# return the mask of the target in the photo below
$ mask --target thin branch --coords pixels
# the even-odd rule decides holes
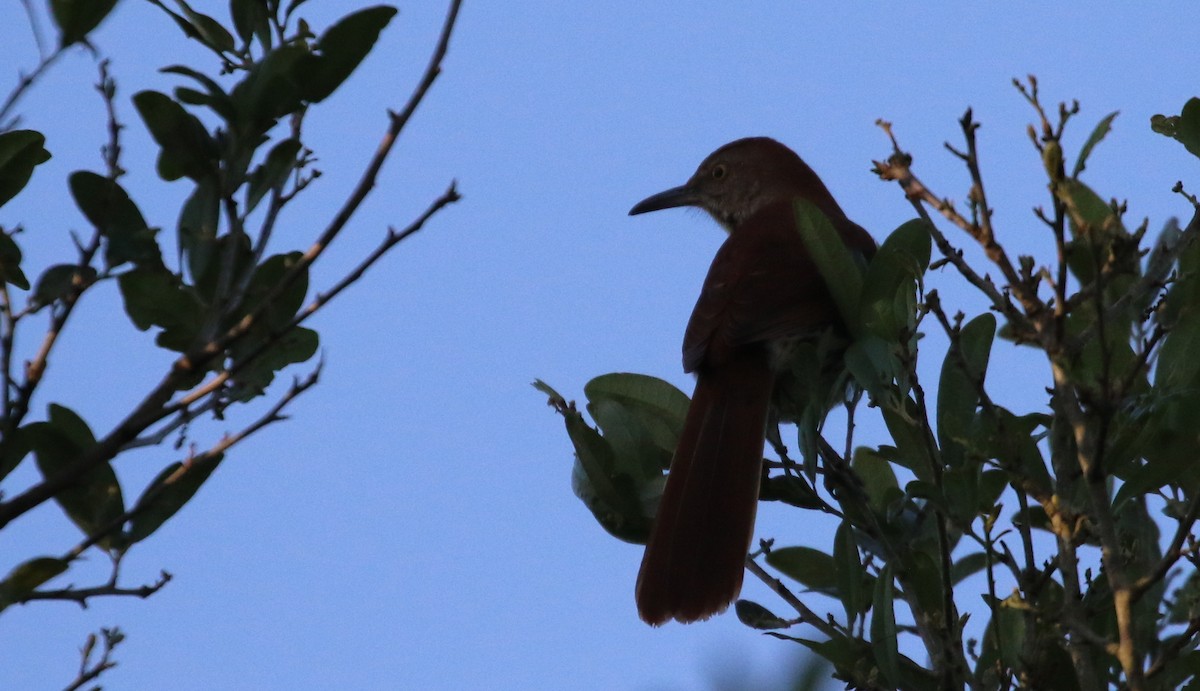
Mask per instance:
[[[158,579],[153,583],[131,588],[120,587],[111,582],[100,586],[84,588],[69,587],[56,590],[34,591],[25,594],[14,601],[20,604],[36,601],[62,601],[75,602],[83,608],[87,608],[89,599],[99,597],[134,597],[145,599],[155,594],[171,581],[173,576],[165,571],[161,571]]]
[[[748,557],[746,561],[746,568],[797,612],[801,621],[814,627],[830,638],[840,638],[843,634],[829,622],[823,619],[809,608],[777,578],[773,576],[764,569],[753,559]]]
[[[28,74],[21,74],[17,84],[0,106],[0,132],[10,131],[19,122],[19,115],[8,119],[10,113],[29,88],[33,86],[40,77],[60,58],[66,53],[67,47],[59,47],[50,54],[43,57],[33,71]]]
[[[91,659],[97,642],[96,634],[90,634],[81,651],[81,659],[79,672],[75,679],[65,687],[65,691],[75,691],[97,678],[104,672],[116,666],[116,662],[111,659],[113,651],[124,639],[124,634],[117,628],[101,628],[103,648],[100,657],[93,663]]]
[[[322,362],[303,379],[296,378],[287,392],[263,415],[236,433],[225,436],[218,442],[205,451],[191,459],[178,474],[145,493],[138,503],[82,541],[61,558],[71,562],[88,549],[113,534],[122,530],[126,523],[153,505],[163,491],[173,482],[178,480],[189,467],[194,467],[218,458],[231,448],[268,425],[286,419],[281,413],[295,399],[318,382],[323,363]]]

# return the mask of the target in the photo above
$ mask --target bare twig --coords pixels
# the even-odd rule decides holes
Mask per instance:
[[[97,678],[103,673],[117,665],[111,658],[114,650],[124,639],[124,635],[118,628],[101,628],[103,650],[100,656],[93,664],[92,655],[97,642],[96,634],[90,634],[81,651],[81,659],[79,672],[75,679],[65,687],[65,691],[75,691]]]
[[[115,596],[120,597],[134,597],[145,599],[156,593],[172,580],[172,574],[162,570],[158,579],[153,583],[131,588],[117,586],[115,582],[116,574],[114,573],[113,581],[100,586],[81,588],[70,587],[54,590],[32,591],[16,599],[15,603],[26,603],[34,601],[63,601],[74,602],[86,609],[91,598]]]

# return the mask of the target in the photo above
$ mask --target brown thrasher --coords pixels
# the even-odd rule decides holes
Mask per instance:
[[[684,335],[683,370],[696,373],[696,385],[637,579],[636,597],[640,618],[655,627],[673,619],[686,623],[705,619],[726,609],[741,590],[745,562],[752,539],[761,476],[765,432],[777,372],[784,366],[789,344],[841,326],[837,307],[797,229],[793,201],[804,198],[824,213],[849,249],[867,259],[874,253],[876,244],[864,229],[850,221],[816,174],[789,148],[767,137],[739,139],[709,154],[686,184],[649,197],[631,208],[630,215],[683,206],[699,207],[713,216],[729,233],[713,261]]]

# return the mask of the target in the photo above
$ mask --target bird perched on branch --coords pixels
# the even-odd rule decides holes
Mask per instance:
[[[765,433],[777,379],[798,341],[818,339],[829,330],[844,328],[836,304],[797,228],[795,200],[807,200],[826,216],[847,248],[866,260],[877,248],[869,234],[849,219],[816,174],[789,148],[770,138],[739,139],[720,148],[706,158],[686,184],[646,198],[631,209],[630,215],[683,206],[703,208],[729,232],[712,263],[683,338],[684,371],[696,374],[696,384],[638,576],[636,596],[640,618],[656,626],[673,619],[686,623],[705,619],[726,609],[741,590],[746,556],[752,539],[760,484]]]

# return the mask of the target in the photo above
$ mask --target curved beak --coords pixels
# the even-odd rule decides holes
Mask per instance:
[[[685,184],[653,195],[639,202],[628,212],[630,216],[670,208],[699,205],[700,199],[698,192],[693,188]]]

